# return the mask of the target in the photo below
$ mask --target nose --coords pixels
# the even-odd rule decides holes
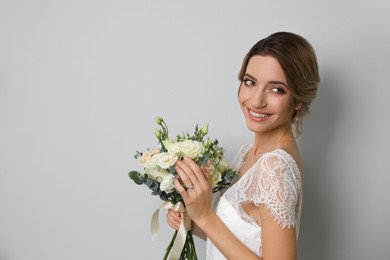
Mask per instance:
[[[266,106],[266,92],[265,94],[264,89],[265,88],[257,87],[255,92],[253,94],[252,100],[253,104],[252,104],[254,107],[261,108]]]

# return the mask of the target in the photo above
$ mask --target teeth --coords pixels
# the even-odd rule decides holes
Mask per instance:
[[[269,116],[269,114],[263,114],[257,113],[253,111],[250,110],[249,113],[253,116],[259,118],[264,118]]]

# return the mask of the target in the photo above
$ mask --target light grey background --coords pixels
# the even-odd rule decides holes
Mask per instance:
[[[149,220],[160,199],[150,196],[147,188],[133,185],[126,172],[140,168],[132,157],[135,151],[154,146],[154,119],[158,114],[164,117],[173,133],[192,130],[195,124],[210,123],[210,136],[219,138],[230,160],[242,144],[251,140],[252,136],[245,127],[237,101],[237,74],[245,53],[256,41],[276,31],[293,31],[310,40],[317,52],[322,80],[317,98],[312,106],[312,114],[306,118],[303,135],[299,140],[305,164],[305,199],[300,238],[300,259],[308,260],[351,259],[388,259],[389,251],[389,159],[390,31],[389,2],[384,0],[360,1],[349,0],[335,1],[247,1],[217,0],[213,1],[141,0],[124,1],[50,0],[13,1],[0,0],[0,260],[139,259],[161,259],[172,233],[165,225],[164,211],[161,215],[162,229],[155,242],[151,241]],[[204,259],[204,242],[197,240],[200,259]]]

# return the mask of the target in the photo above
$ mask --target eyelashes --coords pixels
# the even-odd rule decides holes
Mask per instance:
[[[255,82],[253,80],[249,79],[244,79],[241,81],[245,84],[243,85],[250,86],[255,86]]]
[[[285,94],[286,92],[286,90],[284,88],[277,85],[272,84],[270,85],[269,86],[269,90],[274,93],[277,94]],[[256,82],[253,80],[249,78],[244,78],[241,83],[248,87],[256,87]]]
[[[270,90],[273,92],[277,94],[285,94],[286,93],[284,89],[282,88],[276,87],[274,87]]]

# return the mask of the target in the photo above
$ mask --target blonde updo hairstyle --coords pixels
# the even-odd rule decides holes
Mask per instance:
[[[243,81],[247,66],[251,57],[256,55],[265,56],[272,56],[278,61],[282,68],[287,81],[287,84],[296,102],[301,104],[300,108],[293,113],[292,123],[294,127],[294,132],[297,137],[302,133],[302,122],[303,116],[309,112],[309,107],[312,101],[316,96],[318,85],[320,81],[316,56],[313,48],[309,42],[299,35],[287,32],[277,32],[257,42],[249,51],[245,57],[238,77],[241,82]]]

